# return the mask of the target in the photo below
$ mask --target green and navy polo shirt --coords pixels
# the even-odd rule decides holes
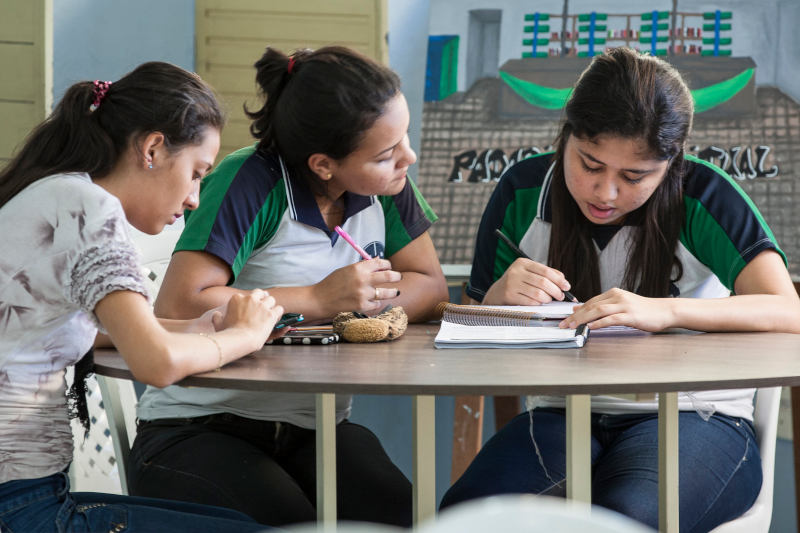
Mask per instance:
[[[786,260],[772,233],[754,204],[730,176],[716,166],[692,156],[686,156],[686,175],[684,185],[685,215],[676,252],[683,268],[683,275],[672,286],[672,296],[699,298],[728,297],[733,291],[736,278],[749,261],[765,250],[774,249]],[[548,259],[552,210],[549,186],[553,168],[552,153],[545,153],[524,160],[510,167],[501,178],[486,207],[478,232],[471,274],[467,292],[471,298],[481,301],[490,287],[505,271],[517,257],[509,247],[496,238],[494,232],[498,227],[517,244],[532,260],[546,264]],[[609,227],[597,226],[593,236],[599,264],[602,291],[621,286],[636,226],[623,225]],[[723,413],[752,419],[752,388],[749,392],[713,391],[681,394],[681,409],[697,409],[704,401]],[[628,412],[656,408],[655,403],[610,401],[603,397],[593,397],[593,409],[605,413]],[[563,406],[563,399],[553,400],[549,399],[536,405]]]
[[[360,255],[336,233],[327,228],[311,191],[303,181],[290,175],[281,158],[250,146],[228,155],[202,183],[199,209],[187,213],[186,226],[174,250],[203,251],[217,256],[231,267],[230,286],[242,289],[305,286],[319,282],[335,270],[361,260]],[[163,389],[148,388],[140,401],[138,413],[141,419],[189,417],[225,412],[256,419],[282,421],[309,428],[314,428],[315,401],[313,395],[186,388],[174,386]],[[369,255],[389,258],[425,232],[437,218],[412,181],[407,179],[404,189],[395,196],[363,196],[346,192],[343,228]],[[337,420],[341,420],[349,414],[351,396],[336,395]]]
[[[199,209],[186,213],[186,226],[174,250],[205,251],[220,258],[232,268],[231,286],[244,289],[309,285],[320,281],[333,271],[361,259],[357,252],[326,225],[309,188],[302,180],[290,177],[280,157],[257,150],[253,145],[228,155],[204,181],[201,192]],[[404,189],[395,196],[364,196],[345,192],[346,210],[342,226],[369,255],[389,258],[428,229],[437,218],[411,180],[407,180]]]

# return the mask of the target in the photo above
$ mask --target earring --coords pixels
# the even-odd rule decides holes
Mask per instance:
[[[153,165],[151,161],[148,165],[148,169],[153,169]]]
[[[331,179],[332,175],[331,173],[327,173],[327,179]]]

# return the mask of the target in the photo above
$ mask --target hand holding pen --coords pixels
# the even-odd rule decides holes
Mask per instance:
[[[402,277],[401,273],[391,270],[391,264],[388,260],[380,258],[372,258],[341,228],[337,226],[335,230],[364,260],[335,270],[320,282],[314,285],[314,301],[319,302],[321,315],[331,317],[341,311],[357,311],[369,314],[373,314],[386,306],[386,300],[392,300],[400,294],[396,287],[384,287],[385,284],[399,282]]]
[[[498,228],[495,233],[512,251],[518,258],[509,267],[503,275],[490,288],[483,300],[484,304],[501,305],[535,305],[549,302],[553,300],[578,301],[569,291],[569,284],[562,272],[532,260],[512,241]]]

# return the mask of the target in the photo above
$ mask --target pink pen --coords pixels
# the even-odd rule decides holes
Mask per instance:
[[[369,260],[373,258],[368,254],[352,239],[348,233],[339,226],[335,226],[334,230],[362,256],[365,260]]]

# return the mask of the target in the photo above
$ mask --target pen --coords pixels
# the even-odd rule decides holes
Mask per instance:
[[[499,229],[495,229],[495,234],[506,244],[510,247],[512,251],[516,253],[520,257],[530,259],[530,257],[526,254],[508,237]],[[562,290],[566,299],[575,303],[579,303],[576,297],[566,290]]]
[[[367,261],[373,258],[368,254],[351,238],[347,232],[337,225],[333,230],[337,233],[348,243]]]

